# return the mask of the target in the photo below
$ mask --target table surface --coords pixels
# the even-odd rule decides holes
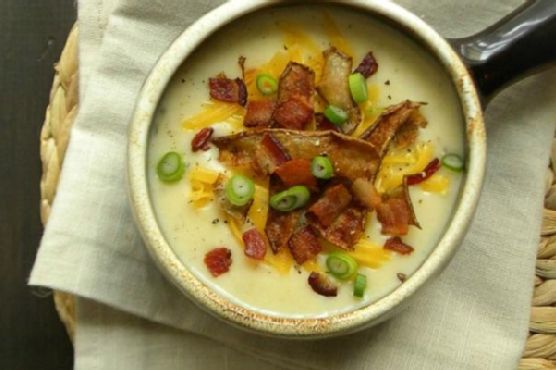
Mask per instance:
[[[42,232],[39,214],[39,181],[41,173],[41,165],[39,155],[39,135],[44,116],[53,75],[53,65],[58,59],[68,33],[76,18],[76,11],[73,0],[1,0],[0,8],[0,159],[0,270],[0,369],[71,369],[73,361],[73,352],[71,343],[56,313],[51,295],[44,297],[44,293],[28,287],[26,282],[33,264]]]

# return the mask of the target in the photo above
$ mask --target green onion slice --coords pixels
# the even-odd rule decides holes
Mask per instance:
[[[343,110],[340,108],[333,105],[329,105],[323,112],[327,119],[332,123],[338,126],[339,126],[346,122],[348,118],[348,113]]]
[[[359,273],[355,276],[353,288],[353,296],[360,298],[362,298],[364,295],[366,289],[367,283],[367,279],[366,275]]]
[[[275,78],[268,74],[258,74],[256,77],[256,85],[258,90],[264,95],[270,95],[276,92],[278,88],[278,82]]]
[[[181,155],[176,152],[172,151],[165,154],[159,161],[157,167],[157,172],[158,176],[161,181],[169,183],[178,181],[182,178],[185,167]]]
[[[290,188],[274,195],[270,199],[269,203],[272,208],[281,211],[291,211],[302,207],[309,201],[310,197],[310,193],[309,189],[305,186],[298,185]]]
[[[312,160],[311,167],[311,171],[314,176],[320,179],[329,179],[334,176],[334,171],[332,163],[328,157],[324,156],[317,156]]]
[[[255,190],[255,186],[253,181],[249,178],[245,176],[241,175],[233,175],[227,183],[226,185],[225,192],[226,196],[232,205],[238,206],[242,206],[247,204],[253,197]]]
[[[328,257],[326,261],[327,266],[330,273],[334,276],[342,280],[346,280],[352,277],[356,272],[358,268],[357,262],[350,256],[345,253],[339,252],[332,252]]]
[[[464,163],[463,158],[456,154],[451,153],[443,156],[441,160],[442,165],[447,168],[455,172],[462,172],[464,167]]]
[[[353,99],[356,103],[361,103],[367,100],[368,98],[367,85],[365,77],[360,73],[355,73],[350,75],[348,79],[350,91]]]

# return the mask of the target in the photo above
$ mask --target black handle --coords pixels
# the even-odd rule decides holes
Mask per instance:
[[[482,99],[485,103],[502,88],[517,80],[552,64],[556,61],[556,0],[528,0],[525,4],[492,26],[470,37],[449,40],[454,49],[458,52],[473,76]]]

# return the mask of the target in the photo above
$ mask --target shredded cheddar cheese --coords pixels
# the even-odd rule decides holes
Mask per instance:
[[[239,122],[242,127],[242,120],[237,116],[241,117],[244,113],[244,108],[238,104],[212,100],[204,104],[202,110],[192,116],[185,119],[182,123],[182,127],[185,129],[199,129],[207,127],[216,123],[225,122],[232,124]],[[238,129],[237,127],[232,127],[234,131]]]
[[[426,180],[419,185],[425,191],[439,193],[443,195],[447,193],[450,185],[450,181],[448,177],[440,173],[436,173]]]
[[[347,254],[354,258],[360,265],[371,268],[376,269],[381,267],[382,265],[390,260],[390,253],[384,249],[364,238],[361,238],[356,244],[353,251],[348,251]]]
[[[283,274],[287,274],[290,270],[293,265],[293,258],[288,248],[282,248],[279,252],[275,254],[271,251],[267,251],[265,257],[264,262],[276,269],[279,273]]]
[[[268,206],[269,208],[268,199],[268,195],[269,193],[267,184],[263,185],[256,184],[255,187],[255,192],[252,204],[248,212],[247,216],[261,234],[265,234],[265,226],[267,221],[268,215]]]
[[[433,158],[433,145],[427,142],[417,144],[408,149],[391,149],[385,156],[382,161],[377,177],[375,185],[379,193],[386,193],[402,185],[404,175],[415,174],[423,171],[426,166]]]
[[[192,201],[195,208],[201,208],[214,199],[214,191],[213,186],[218,179],[219,173],[202,167],[194,167],[189,173],[189,177],[191,185],[191,191],[188,198]]]

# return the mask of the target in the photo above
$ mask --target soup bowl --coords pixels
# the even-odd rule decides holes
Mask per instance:
[[[241,22],[247,16],[273,8],[296,7],[306,3],[318,7],[314,2],[293,1],[287,2],[246,0],[228,2],[202,17],[179,36],[161,57],[146,80],[137,104],[129,136],[128,174],[132,209],[150,255],[162,273],[199,307],[233,325],[262,334],[298,338],[325,337],[353,332],[376,324],[389,318],[403,307],[403,303],[445,266],[454,254],[465,234],[479,200],[486,162],[486,139],[482,107],[498,90],[519,76],[554,61],[554,52],[545,47],[555,32],[554,16],[556,8],[551,0],[531,2],[489,29],[469,38],[447,41],[416,16],[394,3],[381,1],[323,1],[323,5],[342,8],[364,14],[394,29],[410,39],[432,58],[449,80],[458,102],[459,119],[463,122],[460,132],[464,143],[465,170],[450,217],[430,253],[407,280],[385,295],[371,302],[344,311],[314,315],[283,315],[267,312],[231,299],[195,274],[178,254],[172,240],[163,231],[154,206],[147,173],[151,169],[148,160],[150,134],[162,97],[179,68],[217,31],[230,24]]]

